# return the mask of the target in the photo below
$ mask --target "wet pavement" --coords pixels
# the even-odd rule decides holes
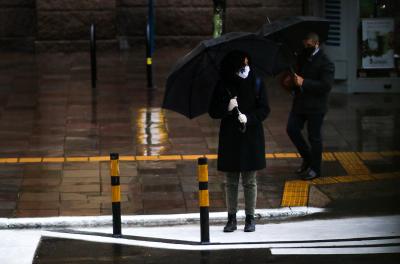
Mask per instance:
[[[268,249],[244,249],[224,250],[202,251],[188,251],[147,248],[112,244],[101,244],[84,241],[78,241],[55,238],[45,238],[38,249],[33,263],[37,264],[42,263],[77,263],[81,264],[98,263],[195,263],[204,264],[219,263],[223,264],[248,263],[306,263],[371,263],[394,264],[399,262],[400,258],[400,254],[341,255],[311,255],[303,256],[299,255],[285,256],[272,255]]]
[[[161,109],[165,81],[169,70],[179,56],[187,51],[182,49],[161,49],[156,52],[154,59],[154,73],[156,86],[153,90],[146,87],[144,50],[126,53],[105,53],[98,56],[98,84],[96,90],[90,87],[89,54],[30,54],[0,53],[0,217],[74,216],[93,215],[110,215],[111,209],[109,163],[106,159],[111,151],[127,157],[120,164],[123,214],[146,214],[198,212],[196,168],[196,155],[210,155],[209,164],[210,211],[225,211],[224,192],[224,175],[216,171],[215,155],[217,148],[218,122],[205,115],[190,121],[179,114]],[[400,163],[400,111],[398,94],[343,94],[333,93],[330,100],[330,109],[324,127],[324,149],[326,153],[323,166],[324,181],[313,182],[321,191],[328,182],[355,184],[368,180],[372,182],[392,180],[398,183]],[[299,198],[293,194],[284,195],[288,188],[298,180],[292,173],[301,162],[285,132],[287,115],[290,108],[291,98],[278,87],[275,80],[267,79],[272,113],[264,125],[266,138],[267,168],[258,174],[259,191],[257,208],[276,208],[287,205],[296,206],[290,198]],[[364,195],[371,190],[367,188],[358,195]],[[301,199],[300,204],[307,205],[307,200]],[[308,183],[300,188],[309,188]],[[241,207],[244,197],[240,197]]]
[[[161,227],[143,227],[125,228],[122,238],[113,238],[111,234],[111,228],[80,228],[73,230],[58,229],[42,232],[42,237],[36,251],[33,263],[167,263],[171,262],[176,263],[397,263],[400,259],[400,232],[399,215],[361,217],[341,216],[337,214],[330,214],[329,219],[321,215],[307,219],[303,218],[296,221],[277,220],[264,224],[257,225],[257,231],[253,233],[243,233],[243,224],[238,225],[238,231],[231,233],[223,233],[221,225],[212,225],[210,231],[211,243],[199,243],[199,226],[188,225]]]
[[[98,84],[96,90],[90,87],[89,54],[42,54],[0,53],[0,218],[52,216],[111,215],[111,190],[108,155],[111,151],[121,155],[120,167],[123,215],[165,214],[198,212],[197,157],[203,155],[209,157],[210,193],[210,210],[225,212],[224,175],[216,171],[218,122],[205,115],[190,121],[178,114],[160,109],[167,73],[177,59],[187,51],[182,49],[156,51],[154,59],[155,89],[147,89],[146,84],[144,49],[126,53],[105,53],[98,56]],[[323,168],[323,178],[307,182],[300,181],[292,172],[301,162],[285,131],[287,115],[290,108],[291,98],[278,87],[275,80],[267,79],[272,112],[265,124],[267,168],[259,172],[257,208],[273,208],[303,206],[313,206],[332,209],[328,213],[283,221],[289,225],[275,237],[289,236],[300,230],[309,235],[321,229],[307,227],[297,228],[291,225],[302,221],[359,215],[366,216],[359,224],[346,224],[352,230],[377,216],[399,214],[400,154],[400,94],[345,94],[333,93],[330,99],[330,109],[323,130],[325,141]],[[6,242],[0,245],[0,258],[20,263],[18,257],[23,248],[31,257],[41,237],[33,263],[322,263],[399,263],[399,254],[337,255],[276,255],[268,248],[209,250],[180,250],[84,241],[43,235],[41,230],[5,230],[0,231]],[[276,221],[258,221],[258,231],[247,237],[240,232],[235,232],[236,239],[256,241],[258,235],[264,240],[282,229]],[[375,243],[385,249],[399,246],[398,228],[390,233],[384,228],[367,228],[368,232],[385,231]],[[336,236],[341,232],[329,229],[311,237],[322,237],[330,232]],[[221,226],[211,226],[212,238],[221,234]],[[188,237],[192,236],[186,229],[175,233]],[[198,241],[198,225],[191,231]],[[344,222],[340,220],[328,226],[333,228]],[[380,245],[385,238],[389,238],[389,244]],[[150,235],[147,228],[141,236]],[[243,196],[239,205],[243,209]],[[161,230],[152,231],[159,235]]]

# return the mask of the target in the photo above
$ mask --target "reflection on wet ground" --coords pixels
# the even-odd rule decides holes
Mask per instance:
[[[372,151],[379,149],[387,148],[387,146],[392,146],[396,148],[400,145],[400,139],[399,135],[400,127],[400,108],[394,109],[388,109],[372,108],[365,109],[358,109],[357,112],[358,116],[359,132],[359,144],[358,148],[364,151]]]
[[[151,156],[155,156],[164,154],[168,140],[168,136],[166,128],[165,117],[164,112],[161,107],[156,108],[154,107],[152,108],[143,108],[138,110],[138,116],[136,122],[137,130],[136,139],[138,145],[142,145],[144,146],[142,150],[137,152],[138,155]]]
[[[240,250],[242,249],[211,251],[191,251],[170,250],[110,244],[104,244],[53,238],[44,238],[41,242],[33,263],[88,263],[164,263],[233,263],[266,263],[271,257],[268,249]]]
[[[154,56],[155,89],[147,89],[143,50],[127,53],[104,53],[98,55],[98,81],[96,90],[91,89],[89,54],[33,54],[0,53],[0,217],[71,215],[91,215],[110,214],[110,182],[107,162],[87,162],[89,157],[107,156],[111,152],[133,156],[153,156],[156,160],[126,161],[121,163],[122,203],[124,212],[131,214],[197,212],[196,160],[158,160],[158,155],[194,155],[215,154],[217,150],[219,123],[206,115],[190,120],[176,113],[161,109],[166,77],[177,58],[187,51],[182,49],[173,50],[161,49]],[[330,101],[330,109],[323,129],[325,152],[357,151],[362,152],[387,152],[400,150],[399,94],[344,94],[332,93]],[[266,138],[266,152],[271,153],[282,153],[295,152],[295,148],[286,135],[286,122],[292,98],[278,87],[275,80],[266,79],[272,112],[264,126]],[[266,169],[259,172],[259,190],[258,207],[280,207],[285,181],[297,179],[292,173],[301,161],[297,158],[284,158],[268,159]],[[225,210],[223,174],[216,171],[216,160],[210,160],[210,192],[212,203],[211,210],[218,211]],[[398,155],[380,155],[375,159],[363,159],[371,173],[399,171]],[[339,160],[324,160],[323,171],[326,176],[342,176],[348,173]],[[10,162],[9,157],[57,158],[44,162]],[[56,160],[60,157],[86,157],[81,161],[63,160]]]

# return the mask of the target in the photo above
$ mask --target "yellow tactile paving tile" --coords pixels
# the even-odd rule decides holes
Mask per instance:
[[[299,156],[299,154],[295,153],[274,153],[275,158],[298,158]]]
[[[347,176],[339,176],[329,177],[332,179],[336,181],[338,182],[336,183],[346,183],[360,181],[357,177],[349,175]]]
[[[400,155],[400,151],[388,151],[386,152],[323,152],[323,161],[339,161],[349,174],[353,175],[360,174],[369,174],[369,170],[361,160],[378,160],[388,156]],[[0,163],[16,163],[20,162],[24,163],[57,162],[72,162],[76,161],[83,162],[89,161],[92,162],[109,161],[109,156],[92,156],[88,157],[49,157],[17,158],[0,158]],[[163,161],[174,160],[196,160],[201,157],[206,157],[211,160],[219,158],[217,154],[208,154],[202,155],[182,155],[138,156],[120,156],[120,161],[134,161],[159,160]],[[266,153],[265,156],[268,159],[277,159],[300,158],[299,153],[291,152],[286,153],[280,152],[282,153]]]
[[[89,157],[89,161],[92,162],[107,161],[111,160],[110,159],[110,157],[108,156],[91,156],[93,157]]]
[[[334,154],[337,159],[338,160],[349,175],[362,174],[369,174],[369,170],[355,152],[336,152]]]
[[[18,162],[18,158],[0,158],[0,163],[16,163]]]
[[[285,183],[285,185],[282,199],[281,206],[285,207],[290,206],[306,206],[308,202],[309,183],[305,181],[299,181],[293,180],[295,181],[289,181]]]
[[[336,177],[321,177],[319,178],[314,179],[310,182],[313,184],[334,184],[339,182],[334,178]],[[344,176],[342,177],[346,177],[348,176]]]
[[[328,152],[324,152],[322,155],[322,159],[325,161],[335,161],[336,159],[334,155],[332,154],[334,153]]]
[[[42,161],[45,163],[63,163],[65,161],[64,157],[44,157]]]
[[[87,162],[89,159],[89,157],[66,157],[65,160],[67,162]]]
[[[216,154],[209,154],[205,155],[206,158],[212,160],[214,160],[218,158],[218,155]]]
[[[203,155],[182,155],[182,159],[185,160],[198,160],[196,159],[201,158],[205,156]]]
[[[383,156],[378,152],[359,152],[357,153],[360,158],[365,161],[374,160],[379,160],[383,159]]]
[[[158,156],[159,160],[182,160],[182,156],[180,155],[162,155]]]
[[[139,161],[154,161],[159,160],[159,157],[157,156],[136,156],[136,160]]]
[[[23,158],[19,158],[19,162],[22,163],[38,163],[42,162],[42,158],[38,157],[27,157]]]
[[[121,161],[135,161],[136,159],[136,157],[134,156],[120,156],[119,159]]]
[[[290,207],[303,206],[307,206],[308,202],[308,196],[284,196],[282,200],[281,206],[284,207]]]

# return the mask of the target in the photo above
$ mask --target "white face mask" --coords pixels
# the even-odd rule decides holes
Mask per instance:
[[[250,68],[247,64],[246,66],[240,69],[239,70],[237,73],[237,75],[241,78],[246,79],[248,77],[250,70]]]

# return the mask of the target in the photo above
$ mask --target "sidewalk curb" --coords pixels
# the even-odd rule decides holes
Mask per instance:
[[[0,229],[22,229],[45,228],[87,227],[110,226],[112,225],[112,216],[79,216],[77,217],[56,217],[34,218],[0,218]],[[156,226],[162,226],[181,225],[199,223],[200,213],[191,213],[189,214],[152,215],[134,215],[122,216],[122,225],[126,227],[131,226],[147,227]],[[260,209],[256,210],[256,218],[260,220],[279,218],[297,217],[311,214],[324,212],[326,209],[311,207],[284,207],[286,208],[270,209]],[[210,224],[218,224],[225,223],[227,216],[227,212],[217,212],[209,214],[209,219]],[[239,221],[244,219],[245,215],[244,211],[239,211],[237,217]]]

